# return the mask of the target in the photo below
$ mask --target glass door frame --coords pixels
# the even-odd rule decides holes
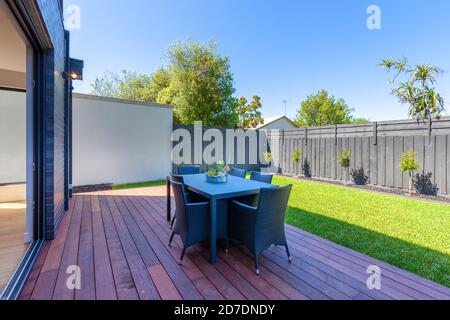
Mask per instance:
[[[27,48],[27,87],[26,92],[27,98],[27,129],[30,124],[28,120],[30,110],[32,113],[32,123],[33,129],[31,141],[33,154],[32,158],[32,163],[27,163],[27,171],[31,170],[32,174],[26,177],[32,177],[32,182],[27,180],[27,189],[29,191],[28,184],[32,183],[32,201],[27,201],[27,205],[32,204],[33,226],[33,237],[29,247],[5,289],[0,295],[0,300],[17,300],[26,281],[43,244],[45,236],[44,193],[44,178],[45,130],[45,89],[46,77],[45,73],[46,67],[45,52],[33,27],[33,23],[27,13],[25,8],[19,2],[8,0],[6,2],[20,26],[28,41]],[[27,133],[27,146],[30,143],[29,135]],[[27,147],[27,156],[30,149]],[[32,108],[28,107],[31,102]]]

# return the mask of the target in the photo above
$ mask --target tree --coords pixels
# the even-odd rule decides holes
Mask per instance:
[[[205,126],[234,127],[238,124],[238,116],[236,112],[237,101],[234,95],[235,91],[232,74],[230,68],[229,57],[223,57],[217,52],[215,43],[202,44],[189,41],[185,42],[178,42],[170,46],[168,52],[169,65],[159,69],[151,76],[138,74],[133,72],[125,71],[118,75],[109,73],[97,78],[92,86],[92,93],[98,95],[151,102],[170,104],[174,105],[174,118],[176,123],[187,124],[192,124],[196,121],[202,121]]]
[[[246,129],[257,128],[260,124],[264,124],[264,120],[260,111],[258,111],[262,108],[261,99],[259,96],[255,95],[253,96],[253,100],[249,105],[247,99],[241,97],[237,102],[238,107],[237,107],[236,111],[239,117],[239,121],[237,127],[242,129]]]
[[[415,159],[416,152],[414,151],[409,151],[411,152],[406,152],[402,154],[402,159],[400,163],[400,167],[401,171],[406,172],[409,174],[409,195],[412,195],[413,191],[413,184],[414,172],[419,169],[420,165]]]
[[[178,42],[169,48],[168,52],[170,63],[169,69],[172,76],[169,87],[164,90],[165,102],[173,104],[176,122],[190,125],[196,121],[203,121],[204,126],[235,127],[238,121],[236,112],[237,104],[233,95],[235,91],[228,57],[223,57],[216,52],[216,46],[213,42],[206,45],[193,42],[182,43]]]
[[[102,96],[124,99],[130,100],[147,101],[152,101],[152,97],[150,96],[149,87],[152,82],[152,77],[134,72],[123,70],[120,75],[114,73],[108,72],[97,78],[92,85],[92,94]]]
[[[354,123],[355,120],[352,115],[353,109],[348,106],[343,99],[338,99],[333,96],[329,96],[329,93],[325,90],[321,90],[317,94],[308,96],[306,100],[301,103],[301,107],[294,122],[301,127],[309,127],[333,125],[346,124]],[[369,121],[365,119],[356,119],[358,123],[366,123]]]
[[[389,74],[392,70],[396,73],[390,82],[392,87],[392,94],[398,98],[400,103],[409,105],[409,117],[419,120],[429,119],[431,117],[439,117],[445,110],[443,97],[437,91],[435,86],[437,77],[442,75],[443,71],[437,67],[432,65],[421,65],[413,66],[409,65],[406,59],[400,60],[386,59],[381,61],[379,66],[385,69]],[[402,78],[403,81],[397,82],[398,78]]]
[[[153,102],[169,104],[171,100],[171,95],[167,90],[170,86],[172,79],[172,75],[169,68],[160,68],[151,76],[151,83],[149,89],[149,99]]]

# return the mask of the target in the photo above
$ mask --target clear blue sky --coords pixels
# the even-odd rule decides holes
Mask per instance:
[[[87,93],[91,90],[90,85],[96,76],[108,70],[116,72],[125,69],[151,74],[159,67],[166,64],[165,55],[168,45],[177,40],[216,41],[222,54],[231,57],[231,67],[235,79],[236,95],[250,98],[254,93],[262,97],[264,117],[269,117],[284,114],[283,100],[288,100],[288,116],[293,117],[301,102],[306,96],[323,88],[338,97],[344,98],[349,105],[355,109],[355,115],[373,120],[387,120],[407,118],[407,106],[401,106],[391,94],[387,76],[377,65],[380,59],[390,57],[397,58],[406,57],[414,64],[435,64],[448,72],[439,81],[439,89],[447,100],[447,109],[450,105],[450,1],[444,0],[270,0],[65,0],[66,7],[71,4],[79,5],[81,12],[81,29],[72,31],[71,56],[85,60],[85,81],[75,85],[76,91]],[[370,4],[379,5],[382,13],[382,30],[371,30],[366,27],[367,9]]]

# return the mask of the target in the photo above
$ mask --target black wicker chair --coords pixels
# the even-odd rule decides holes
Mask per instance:
[[[186,198],[188,203],[208,202],[210,201],[201,196],[190,192],[186,190],[185,191]],[[171,175],[171,181],[173,181],[184,185],[184,177],[179,175]],[[171,222],[171,228],[172,230],[177,216],[177,210],[175,210],[175,214]]]
[[[269,174],[265,174],[258,172],[252,171],[251,174],[251,180],[252,180],[264,183],[272,184],[273,176],[274,175]]]
[[[261,172],[251,172],[251,180],[269,184],[272,184],[273,176],[274,175],[259,173]],[[249,196],[243,197],[236,199],[237,201],[250,206],[254,206],[254,207],[258,205],[259,197],[259,195],[253,195]]]
[[[230,173],[231,176],[239,177],[240,178],[244,178],[245,180],[247,171],[243,169],[233,168]]]
[[[177,209],[176,210],[177,217],[174,229],[170,239],[169,246],[171,246],[175,235],[179,235],[183,244],[183,249],[179,264],[181,264],[184,258],[187,248],[200,242],[207,241],[209,238],[209,229],[210,207],[209,202],[189,203],[187,199],[185,189],[183,184],[171,181]],[[219,205],[217,213],[217,239],[221,239],[226,241],[226,253],[228,250],[227,220],[227,206],[223,206]]]
[[[285,246],[290,263],[291,258],[285,234],[285,214],[287,207],[290,194],[292,189],[292,185],[280,188],[274,188],[262,189],[259,198],[257,207],[249,206],[237,201],[231,201],[229,209],[229,222],[228,227],[230,239],[237,240],[248,248],[254,256],[255,262],[256,274],[260,275],[259,261],[259,257],[261,253],[272,245]]]
[[[198,166],[181,166],[177,168],[177,171],[178,175],[187,175],[200,174],[200,167]]]

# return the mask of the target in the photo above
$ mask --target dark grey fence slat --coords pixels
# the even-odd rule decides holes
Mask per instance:
[[[356,137],[351,137],[353,138],[349,138],[349,150],[351,151],[352,157],[351,155],[350,167],[348,171],[352,170],[350,169],[352,168],[356,168],[356,159],[357,155],[356,148]],[[346,178],[349,179],[349,177]]]
[[[319,177],[323,178],[325,177],[324,172],[325,157],[324,144],[324,140],[323,138],[319,138],[318,140],[319,144],[319,159],[318,163],[319,167],[318,169]]]
[[[343,139],[342,138],[338,138],[338,143],[336,153],[336,163],[337,179],[339,180],[343,180],[342,169],[342,168],[338,163],[338,161],[342,152]]]
[[[447,192],[447,184],[446,180],[447,176],[446,172],[447,170],[446,166],[447,166],[446,156],[447,152],[447,141],[446,136],[436,136],[436,182],[441,193],[446,194]]]
[[[355,140],[355,153],[354,157],[355,159],[355,163],[354,168],[358,168],[362,167],[362,138],[360,137],[356,137]]]
[[[370,183],[375,185],[379,184],[378,175],[378,161],[379,157],[378,146],[378,142],[376,137],[371,137],[369,141],[370,143],[370,155],[369,153],[370,161]]]
[[[399,167],[399,163],[401,162],[403,150],[403,137],[394,137],[394,160],[393,164],[394,176],[394,187],[399,188],[403,188],[403,173],[400,169]]]
[[[436,138],[435,136],[431,136],[430,138],[426,137],[425,140],[425,158],[424,163],[425,172],[431,172],[433,175],[433,182],[434,184],[436,180],[435,159],[436,154],[435,151],[435,144]]]
[[[394,138],[392,137],[386,137],[386,185],[389,187],[394,187]]]
[[[364,169],[365,173],[369,178],[369,182],[370,180],[370,151],[371,143],[370,145],[371,137],[367,137],[362,139],[362,168]]]
[[[343,146],[342,151],[341,153],[347,150],[351,150],[351,145],[350,141],[351,139],[347,137],[343,139]],[[343,168],[342,167],[342,171],[343,179],[348,181],[349,179],[349,172],[348,168],[347,170]]]
[[[386,137],[379,137],[378,140],[378,184],[382,186],[386,186]]]
[[[424,168],[425,160],[425,152],[424,137],[422,136],[415,136],[414,139],[414,150],[416,153],[416,159],[420,164],[421,168],[419,170],[421,173],[425,172],[425,166]]]

